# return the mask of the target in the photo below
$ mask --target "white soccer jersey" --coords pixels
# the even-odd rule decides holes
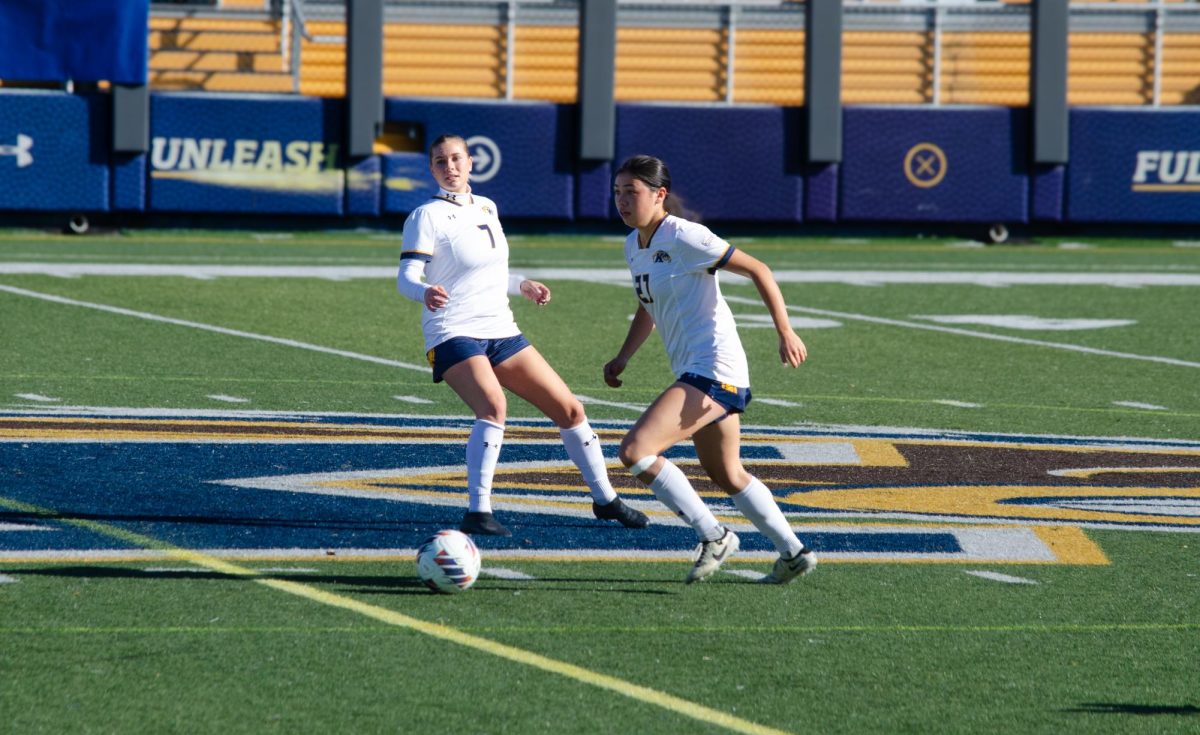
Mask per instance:
[[[631,232],[625,243],[625,253],[638,299],[653,318],[669,357],[672,370],[677,377],[688,371],[742,388],[750,387],[748,363],[730,309],[721,294],[717,273],[733,253],[733,247],[702,225],[669,215],[661,223],[646,248],[639,247],[637,230]]]
[[[449,296],[448,304],[437,311],[423,310],[422,324],[426,351],[453,337],[492,339],[516,336],[519,332],[508,299],[509,277],[508,265],[509,249],[494,203],[488,198],[468,193],[452,193],[442,189],[434,197],[411,212],[404,224],[401,258],[420,258],[426,262],[425,279],[426,284],[444,286]]]

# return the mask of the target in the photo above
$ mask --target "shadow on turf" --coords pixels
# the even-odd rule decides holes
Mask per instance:
[[[269,578],[317,584],[339,585],[350,588],[343,591],[355,594],[430,594],[424,584],[415,576],[316,575],[312,574],[289,574],[285,572],[272,572],[250,577],[239,577],[199,568],[195,571],[176,570],[148,571],[144,569],[102,566],[69,566],[44,568],[12,570],[21,575],[84,578],[155,580],[166,579],[248,581],[258,578]],[[593,585],[587,588],[553,587],[554,592],[578,591],[591,593],[596,591],[595,585],[598,581],[607,584],[661,584],[655,580],[559,578],[540,578],[530,582],[543,589],[551,589],[546,584],[560,583]],[[498,585],[489,580],[483,587],[475,589],[481,592],[503,592],[530,591],[530,586],[506,584]],[[677,593],[659,589],[623,588],[606,590],[623,594],[672,595]]]
[[[1200,707],[1192,705],[1157,705],[1122,703],[1082,703],[1077,707],[1065,711],[1073,713],[1104,714],[1161,715],[1186,716],[1200,716]]]

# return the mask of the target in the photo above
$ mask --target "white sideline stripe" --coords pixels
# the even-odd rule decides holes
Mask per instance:
[[[1200,450],[1200,440],[1168,439],[1114,435],[1110,436],[969,431],[878,425],[834,424],[797,422],[783,430],[800,432],[792,436],[845,438],[866,436],[901,440],[924,439],[1011,444],[1048,441],[1057,443],[1066,442],[1085,447],[1128,449],[1183,449],[1187,451]],[[460,422],[447,428],[469,431],[472,420],[462,415],[429,415],[390,413],[250,410],[238,409],[188,409],[57,405],[37,407],[0,407],[0,416],[77,416],[115,418],[138,417],[170,418],[307,420],[313,418],[417,420],[425,424],[432,420],[444,420]],[[547,420],[509,417],[509,425],[551,427]],[[594,420],[593,425],[608,428],[626,428],[634,423],[627,419]],[[742,427],[743,433],[762,432],[775,433],[782,427],[746,424]],[[546,443],[558,443],[548,439]]]
[[[397,395],[393,398],[399,401],[415,404],[432,404],[434,401],[415,396],[405,396]]]
[[[97,303],[81,301],[5,285],[0,285],[0,291],[61,304],[93,309],[99,311],[218,333],[328,354],[384,365],[414,370],[428,373],[428,367],[347,351],[330,348],[314,344],[227,328]]]
[[[249,399],[221,394],[210,394],[205,397],[218,401],[230,403],[246,403],[250,402]]]
[[[42,531],[52,531],[57,529],[41,526],[12,523],[0,523],[0,532],[19,532]]]
[[[606,406],[620,408],[640,412],[644,411],[645,406],[632,404],[608,401],[587,396],[577,394],[576,397],[581,403],[588,404]]]
[[[721,569],[724,573],[757,581],[763,579],[766,575],[757,571],[746,569]]]
[[[1113,405],[1132,408],[1151,410],[1168,410],[1168,407],[1155,404],[1146,403],[1131,401],[1112,401]]]
[[[1119,352],[1063,343],[1052,342],[945,326],[906,321],[887,318],[806,307],[788,305],[789,310],[857,321],[958,335],[1031,346],[1052,348],[1102,356],[1151,362],[1184,367],[1200,368],[1200,363],[1166,357]],[[760,300],[725,295],[726,301],[743,304],[762,305]]]
[[[754,398],[754,400],[762,404],[785,407],[802,407],[801,403],[778,399],[764,398]]]
[[[513,569],[502,567],[482,567],[480,573],[489,576],[510,580],[527,581],[537,579],[531,575]]]
[[[962,284],[984,286],[1032,285],[1047,286],[1071,285],[1116,287],[1173,286],[1200,287],[1200,274],[1183,273],[1123,272],[1033,272],[886,270],[801,270],[781,269],[773,272],[779,283],[834,283],[850,285],[921,284]],[[396,279],[396,266],[310,266],[128,263],[124,264],[87,263],[0,262],[0,274],[25,275],[45,275],[67,278],[98,276],[187,277],[202,279],[229,277],[286,278],[310,278],[340,281],[359,279]],[[629,270],[621,268],[528,268],[521,271],[528,277],[540,280],[564,280],[629,284]],[[732,283],[749,283],[748,279],[726,273],[726,279]],[[1192,243],[1176,243],[1175,247],[1197,247]]]
[[[1035,580],[988,571],[970,571],[964,570],[964,573],[981,578],[999,582],[1011,584],[1015,584],[1036,585],[1040,583]]]
[[[983,404],[947,399],[936,399],[932,401],[934,403],[956,407],[969,408],[981,408]]]
[[[26,400],[38,402],[57,402],[61,400],[60,398],[52,397],[31,393],[18,393],[13,396],[19,398]]]
[[[9,584],[18,582],[17,578],[7,575],[0,574],[0,584]]]

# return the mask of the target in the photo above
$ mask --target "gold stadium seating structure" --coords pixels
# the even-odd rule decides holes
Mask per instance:
[[[293,83],[280,43],[280,21],[232,18],[158,17],[150,17],[149,52],[149,81],[151,88],[163,90],[202,90],[224,92],[293,92]]]
[[[504,25],[387,23],[384,28],[384,93],[388,96],[454,97],[575,102],[578,29],[567,26],[516,26],[511,50]],[[617,40],[615,90],[617,101],[731,102],[800,105],[804,100],[804,33],[799,30],[738,29],[732,37],[721,29],[620,27]],[[306,95],[339,96],[344,94],[345,45],[327,40],[345,38],[344,22],[308,21],[308,34],[322,41],[301,40],[299,73],[294,78],[281,39],[281,20],[239,18],[151,17],[151,88],[257,92],[299,92]],[[843,99],[846,104],[917,104],[934,102],[934,37],[929,31],[849,31],[843,35]],[[945,104],[1028,105],[1029,34],[1009,31],[942,32],[940,80],[936,101]],[[1145,105],[1153,102],[1154,33],[1072,32],[1069,38],[1068,104],[1076,105]],[[1200,103],[1200,33],[1164,34],[1160,103],[1167,105]],[[506,85],[508,54],[513,53],[511,90]],[[727,67],[732,52],[732,80]]]

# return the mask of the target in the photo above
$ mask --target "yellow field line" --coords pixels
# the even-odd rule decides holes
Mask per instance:
[[[701,722],[752,735],[788,735],[783,731],[765,726],[650,688],[458,630],[452,627],[420,620],[395,611],[322,590],[309,585],[261,576],[256,571],[203,554],[174,546],[156,539],[99,522],[65,517],[47,509],[0,497],[0,506],[77,526],[142,547],[163,551],[175,559],[235,577],[247,578],[259,584],[316,602],[354,612],[386,624],[404,628],[571,679],[674,712]]]

